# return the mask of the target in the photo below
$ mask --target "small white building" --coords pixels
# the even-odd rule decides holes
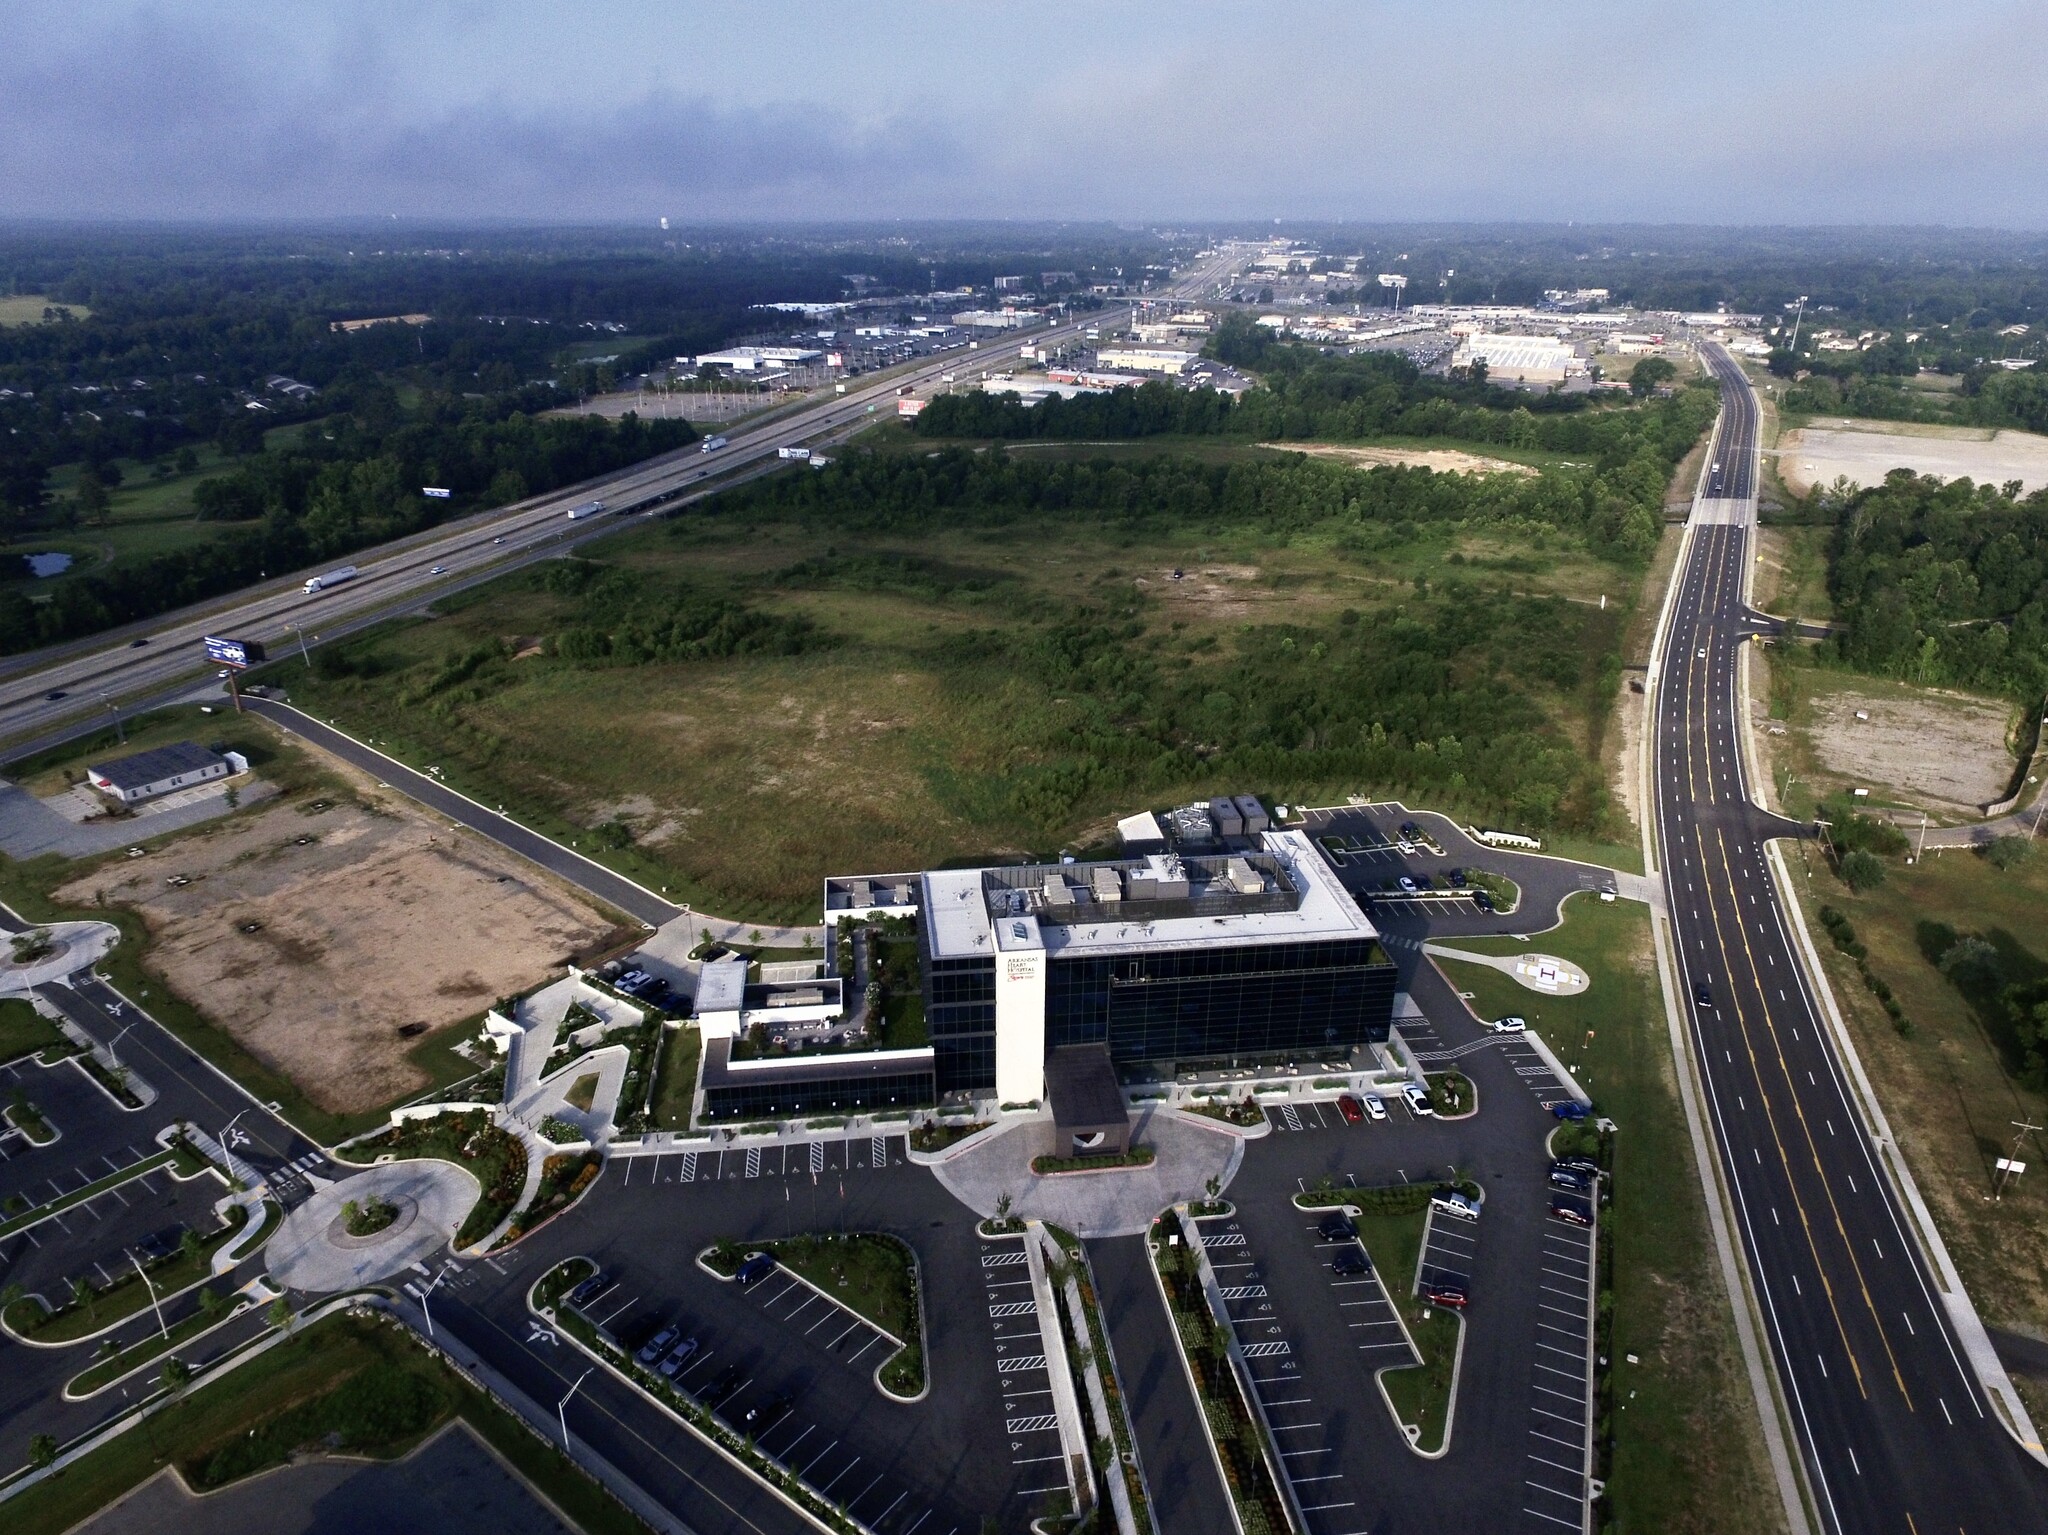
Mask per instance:
[[[125,806],[246,771],[248,763],[236,753],[224,756],[189,741],[175,743],[88,767],[88,780],[94,788]]]
[[[1104,370],[1130,370],[1176,377],[1196,360],[1199,354],[1191,351],[1171,349],[1132,348],[1128,349],[1104,349],[1097,353],[1097,365]]]

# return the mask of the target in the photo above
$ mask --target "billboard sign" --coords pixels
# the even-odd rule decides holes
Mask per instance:
[[[422,488],[422,492],[425,497],[435,499],[450,499],[453,491],[449,488],[428,486]]]
[[[212,636],[206,636],[203,641],[207,658],[210,663],[241,669],[265,662],[267,658],[263,645],[259,642]]]

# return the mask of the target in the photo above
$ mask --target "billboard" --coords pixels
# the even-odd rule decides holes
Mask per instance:
[[[441,499],[450,499],[452,495],[452,489],[443,487],[435,487],[429,486],[421,488],[423,495],[428,498]]]
[[[260,642],[212,636],[206,636],[203,641],[208,662],[240,669],[262,663],[268,659],[263,646]]]

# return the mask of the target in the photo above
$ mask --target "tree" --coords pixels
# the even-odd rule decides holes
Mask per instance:
[[[1221,1183],[1220,1176],[1212,1174],[1205,1181],[1204,1188],[1208,1200],[1214,1204],[1220,1197]]]
[[[1874,854],[1862,848],[1851,852],[1841,862],[1841,876],[1850,889],[1861,893],[1876,888],[1884,882],[1885,870],[1881,860]]]
[[[201,1309],[210,1320],[217,1321],[229,1306],[229,1300],[226,1295],[209,1285],[201,1288],[198,1294],[198,1301]]]
[[[110,519],[111,501],[106,487],[94,470],[90,466],[80,474],[74,499],[78,521],[91,525],[102,525]]]
[[[179,449],[174,460],[175,471],[182,476],[197,473],[199,465],[196,453],[189,445]]]
[[[999,1222],[1006,1222],[1009,1218],[1013,1203],[1012,1195],[1007,1190],[1000,1192],[996,1205],[996,1217]]]
[[[187,1261],[197,1265],[203,1254],[204,1244],[196,1231],[188,1227],[180,1238],[180,1255]]]
[[[159,1374],[160,1387],[175,1400],[182,1395],[192,1378],[192,1368],[180,1358],[174,1356],[165,1360]]]
[[[2028,839],[2013,834],[1995,838],[1984,850],[1984,856],[1996,868],[2002,872],[2010,872],[2025,862],[2031,852],[2031,845]]]
[[[96,1318],[96,1302],[97,1292],[85,1277],[79,1276],[70,1280],[70,1295],[73,1306],[85,1306],[92,1317]]]
[[[1649,396],[1657,388],[1673,379],[1676,374],[1675,365],[1667,359],[1659,356],[1645,356],[1638,360],[1630,374],[1629,387],[1632,395],[1640,399]]]
[[[266,1310],[266,1321],[272,1326],[289,1335],[293,1319],[293,1312],[286,1296],[278,1295]]]
[[[31,1438],[29,1445],[29,1453],[31,1464],[37,1469],[46,1469],[55,1463],[58,1451],[57,1441],[49,1433],[38,1433]]]

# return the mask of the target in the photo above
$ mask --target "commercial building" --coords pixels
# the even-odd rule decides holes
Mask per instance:
[[[1452,367],[1469,367],[1475,362],[1484,362],[1490,379],[1535,383],[1562,383],[1568,376],[1585,373],[1586,365],[1569,343],[1550,336],[1507,335],[1477,332],[1464,337],[1453,356]]]
[[[693,365],[720,367],[736,372],[756,372],[768,369],[780,369],[806,365],[821,361],[825,355],[821,350],[790,347],[739,346],[717,352],[696,356]]]
[[[246,771],[248,762],[237,754],[222,755],[186,740],[88,767],[88,780],[94,788],[125,806]]]
[[[1200,356],[1192,351],[1169,349],[1131,348],[1127,349],[1104,349],[1097,352],[1097,366],[1105,370],[1127,370],[1176,377]]]
[[[952,324],[960,327],[990,329],[1017,329],[1037,324],[1043,317],[1039,311],[1006,307],[1000,310],[972,310],[952,314]]]

